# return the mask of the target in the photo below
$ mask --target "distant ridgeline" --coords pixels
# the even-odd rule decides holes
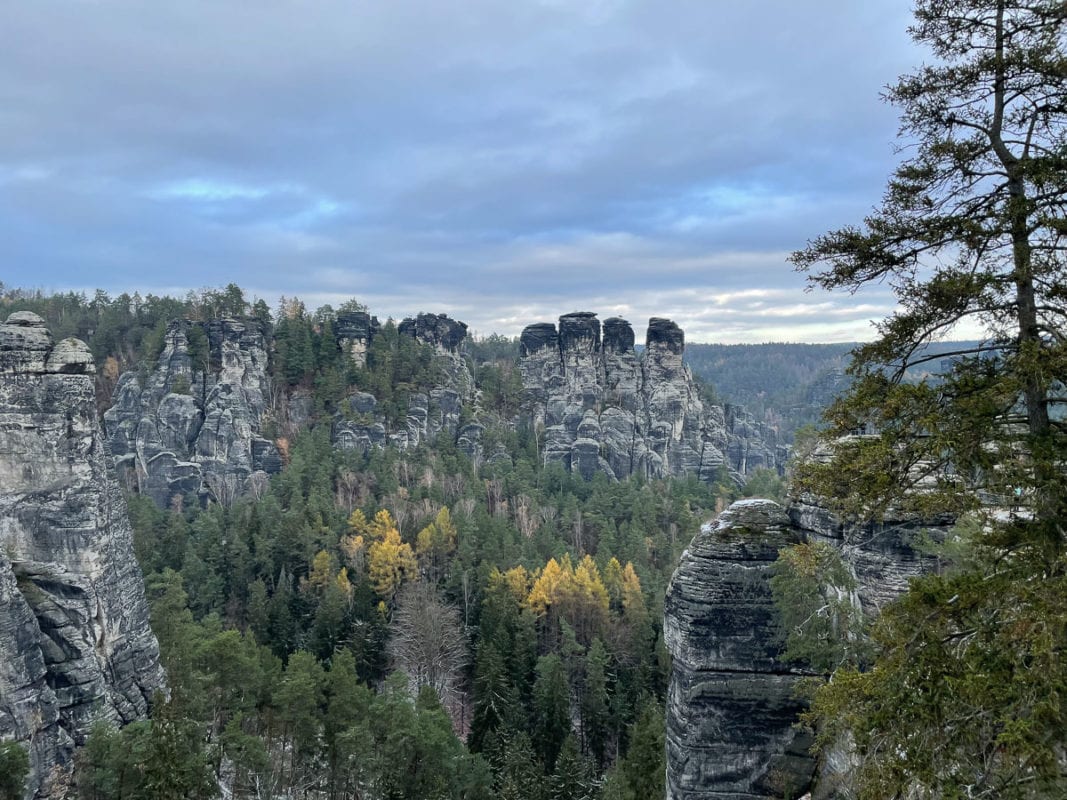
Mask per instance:
[[[277,321],[247,316],[169,322],[162,333],[157,354],[120,374],[104,418],[108,441],[123,480],[163,506],[186,494],[209,496],[226,505],[241,494],[263,492],[268,476],[281,470],[293,434],[326,423],[335,447],[366,452],[390,446],[403,451],[445,439],[477,464],[510,462],[506,436],[520,429],[530,430],[540,463],[557,464],[588,479],[601,472],[609,478],[695,476],[705,482],[744,482],[745,476],[760,468],[780,470],[786,456],[774,429],[759,422],[741,406],[712,404],[703,399],[684,358],[684,335],[669,319],[651,319],[643,352],[637,354],[631,324],[615,317],[602,323],[590,312],[563,315],[558,322],[529,325],[522,334],[517,361],[506,340],[471,342],[466,324],[434,313],[385,324],[361,309],[309,316],[300,305]]]
[[[850,363],[852,350],[859,343],[807,344],[800,343],[722,344],[689,343],[685,352],[685,362],[697,377],[713,385],[716,398],[742,404],[759,419],[766,419],[777,426],[784,441],[791,442],[793,432],[800,426],[818,423],[823,409],[848,387],[850,380],[845,371]],[[933,379],[951,367],[953,353],[977,346],[977,341],[935,342],[926,346],[924,351],[930,356],[943,356],[907,370],[906,380]]]

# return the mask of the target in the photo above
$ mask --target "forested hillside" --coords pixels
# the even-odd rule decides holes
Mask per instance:
[[[757,417],[777,426],[787,441],[792,441],[792,433],[801,426],[818,424],[824,410],[849,387],[851,381],[847,371],[858,343],[823,344],[775,343],[726,345],[722,344],[690,343],[686,349],[686,361],[697,376],[712,388],[713,396],[722,402],[743,404]],[[972,341],[938,341],[922,344],[914,358],[917,363],[904,371],[907,381],[934,380],[946,370],[941,359],[952,360],[970,351],[979,343]]]
[[[787,437],[799,426],[816,423],[822,411],[847,384],[845,373],[854,344],[812,344],[778,343],[725,345],[720,344],[690,343],[686,350],[686,360],[695,374],[713,388],[715,396],[723,402],[744,404],[759,418],[777,423]]]
[[[283,468],[241,496],[186,495],[161,508],[147,496],[129,496],[134,541],[170,686],[170,699],[157,696],[151,720],[116,731],[101,724],[79,756],[75,782],[83,798],[235,797],[530,798],[646,798],[663,793],[663,706],[668,666],[662,640],[662,596],[677,557],[703,520],[740,492],[724,472],[722,482],[585,479],[539,457],[536,431],[504,422],[521,399],[512,341],[494,338],[471,344],[467,356],[487,424],[485,438],[502,457],[475,464],[447,433],[403,451],[390,446],[348,451],[331,445],[330,432],[346,396],[365,391],[398,414],[412,392],[425,391],[441,378],[434,349],[384,323],[360,366],[336,350],[333,308],[310,313],[292,299],[274,313],[233,286],[184,298],[47,296],[8,290],[0,303],[0,313],[31,308],[48,320],[56,336],[82,335],[96,355],[98,396],[103,410],[122,372],[143,370],[160,353],[170,320],[247,316],[273,331],[269,370],[280,396],[310,398],[304,419],[272,423]],[[189,340],[205,373],[223,368],[209,357],[208,343]],[[779,478],[760,473],[749,491],[781,491]],[[171,390],[191,392],[202,380]]]

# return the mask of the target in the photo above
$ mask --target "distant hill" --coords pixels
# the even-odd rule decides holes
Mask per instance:
[[[684,357],[696,376],[711,386],[716,397],[723,402],[743,404],[759,419],[777,424],[788,441],[796,427],[817,422],[823,409],[847,386],[849,379],[844,373],[850,361],[850,352],[859,343],[817,344],[777,343],[725,345],[719,344],[687,343]],[[949,353],[973,346],[976,342],[942,342],[928,346],[931,353]],[[946,367],[944,362],[937,360],[909,372],[909,377],[916,380],[936,373]]]

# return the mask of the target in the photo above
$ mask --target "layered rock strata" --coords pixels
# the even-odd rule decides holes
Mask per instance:
[[[802,675],[778,662],[777,624],[769,582],[771,568],[781,548],[801,541],[783,508],[769,500],[739,501],[722,513],[716,524],[705,526],[684,553],[667,589],[663,634],[673,660],[667,708],[667,799],[672,800],[746,800],[799,796],[810,783],[816,766],[808,752],[811,738],[793,726],[803,707],[792,692]]]
[[[667,712],[668,800],[781,798],[796,797],[809,788],[817,765],[807,751],[811,741],[792,727],[803,708],[791,692],[801,673],[778,661],[780,638],[767,578],[780,548],[802,541],[821,541],[839,548],[844,562],[856,581],[856,601],[870,618],[906,589],[909,579],[936,568],[936,559],[923,550],[921,542],[942,540],[954,520],[947,517],[923,520],[891,515],[879,524],[847,525],[817,498],[806,496],[783,508],[767,500],[749,500],[733,504],[714,524],[706,525],[685,552],[669,586],[665,603],[664,636],[673,660]],[[838,797],[835,787],[847,785],[851,754],[841,746],[825,758],[813,795],[818,798]]]
[[[272,389],[268,371],[268,342],[260,322],[252,319],[216,319],[205,323],[180,320],[169,325],[161,355],[149,370],[124,372],[116,386],[112,406],[104,415],[108,440],[120,471],[131,484],[163,506],[169,504],[175,496],[200,495],[227,504],[247,488],[251,480],[279,471],[282,464],[276,445],[262,433]]]
[[[865,616],[875,617],[885,605],[907,590],[910,579],[936,569],[938,562],[929,545],[942,541],[955,519],[948,515],[935,518],[923,519],[896,514],[890,511],[883,520],[858,526],[846,524],[819,499],[808,494],[789,503],[788,512],[792,526],[805,540],[827,542],[840,549],[843,558],[856,580],[857,591]]]
[[[688,366],[683,363],[684,333],[670,320],[654,318],[649,321],[644,352],[637,355],[633,330],[627,321],[613,317],[601,323],[592,312],[577,312],[560,317],[558,330],[551,322],[527,326],[520,339],[520,367],[534,425],[544,430],[543,453],[546,463],[558,462],[588,478],[600,471],[617,480],[634,474],[651,478],[692,475],[709,482],[718,479],[723,466],[740,482],[743,475],[762,467],[777,468],[779,460],[775,431],[759,424],[740,406],[720,407],[702,402]]]
[[[69,763],[74,746],[84,741],[94,720],[101,719],[120,724],[144,717],[153,693],[165,686],[156,641],[149,627],[142,577],[133,555],[132,537],[123,496],[109,471],[109,452],[96,418],[93,360],[85,344],[71,338],[55,344],[40,317],[25,312],[11,315],[0,328],[0,740],[13,739],[27,747],[31,764],[28,797],[47,797]]]

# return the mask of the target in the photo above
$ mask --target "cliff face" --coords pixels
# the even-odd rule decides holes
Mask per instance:
[[[224,319],[201,323],[177,320],[168,327],[164,347],[155,364],[142,373],[133,370],[122,375],[116,388],[112,406],[104,416],[109,443],[119,469],[134,486],[163,506],[174,497],[190,493],[207,495],[226,505],[247,488],[250,482],[281,469],[281,460],[274,443],[261,434],[272,386],[267,371],[269,342],[257,320]]]
[[[0,326],[0,739],[13,739],[27,746],[31,759],[30,796],[46,797],[69,762],[74,745],[83,742],[93,721],[103,718],[120,724],[144,717],[152,694],[164,685],[157,644],[149,626],[141,574],[134,557],[124,497],[109,472],[109,454],[95,415],[93,359],[84,343],[70,338],[55,344],[39,316],[20,311]]]
[[[716,525],[705,527],[684,553],[667,590],[663,635],[673,659],[667,710],[667,800],[742,800],[798,796],[810,782],[816,767],[807,752],[812,740],[792,726],[803,707],[793,696],[793,688],[802,675],[777,661],[775,612],[769,584],[770,570],[781,548],[800,541],[783,508],[768,500],[739,501],[722,513]]]
[[[768,582],[770,569],[781,548],[800,541],[824,541],[838,547],[857,584],[857,593],[865,614],[872,616],[906,589],[909,579],[935,567],[935,560],[918,549],[919,535],[940,538],[953,521],[947,518],[927,520],[900,518],[863,526],[847,526],[816,498],[809,496],[792,502],[787,510],[764,500],[740,501],[724,511],[715,525],[705,526],[686,550],[666,592],[664,636],[673,660],[667,712],[668,800],[779,798],[796,797],[811,786],[816,764],[807,751],[811,740],[791,727],[803,707],[791,694],[801,673],[778,661],[779,644],[776,617]],[[843,749],[826,761],[814,796],[835,797],[833,787],[847,779],[849,753]]]
[[[684,334],[673,321],[657,318],[650,319],[644,352],[639,356],[634,349],[634,334],[629,322],[614,317],[601,324],[594,313],[579,312],[560,317],[558,330],[548,322],[526,327],[520,339],[520,367],[534,423],[544,428],[544,456],[547,462],[558,462],[588,478],[598,471],[619,479],[635,474],[653,478],[692,475],[709,482],[717,478],[723,465],[738,479],[759,467],[775,468],[779,460],[773,431],[758,424],[740,407],[719,407],[702,402],[688,368],[683,364]]]
[[[528,417],[494,421],[508,426],[528,421],[543,429],[543,457],[590,478],[599,471],[617,480],[636,474],[650,478],[692,475],[709,482],[719,478],[722,467],[738,482],[758,467],[776,468],[781,458],[774,430],[758,423],[741,406],[715,406],[702,401],[684,360],[684,334],[672,321],[654,318],[649,322],[644,353],[636,353],[634,331],[627,321],[614,317],[601,324],[594,313],[580,312],[561,316],[558,329],[548,322],[528,326],[521,335],[520,365]],[[151,368],[122,375],[104,422],[121,477],[162,506],[191,493],[226,504],[282,467],[278,451],[263,430],[273,407],[287,408],[289,422],[308,423],[312,405],[306,391],[268,404],[273,389],[266,364],[271,344],[257,321],[225,319],[202,323],[176,321],[168,328],[163,350]],[[483,453],[484,414],[463,352],[467,324],[439,314],[420,314],[399,323],[398,332],[433,348],[437,382],[432,388],[412,394],[398,418],[395,407],[387,415],[372,394],[356,391],[344,399],[332,425],[332,440],[339,449],[414,448],[446,432],[474,462],[507,458],[506,452]],[[337,347],[362,368],[381,325],[365,311],[339,313],[333,327]]]
[[[361,367],[366,365],[366,356],[371,340],[380,327],[379,320],[365,312],[343,312],[338,315],[334,325],[334,332],[339,348],[349,356],[355,364]]]

